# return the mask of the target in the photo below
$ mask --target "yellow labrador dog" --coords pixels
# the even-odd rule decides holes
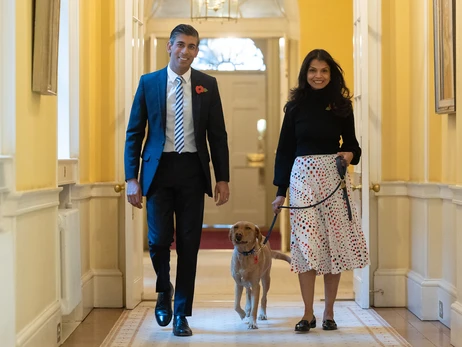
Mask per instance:
[[[285,254],[271,250],[269,243],[263,244],[260,229],[255,224],[245,221],[239,221],[230,228],[229,237],[234,246],[234,249],[231,262],[231,272],[235,282],[235,294],[234,307],[241,319],[248,318],[248,329],[258,329],[257,322],[257,312],[260,293],[260,279],[263,287],[260,309],[258,316],[258,320],[266,320],[267,295],[270,285],[270,272],[273,258],[284,260],[290,263],[291,258]],[[245,312],[241,307],[241,299],[244,286],[246,289],[246,301]]]

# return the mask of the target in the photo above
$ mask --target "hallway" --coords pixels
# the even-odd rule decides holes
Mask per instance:
[[[302,307],[298,284],[297,276],[290,272],[288,264],[277,260],[273,261],[272,281],[268,299],[268,321],[259,322],[260,329],[256,331],[248,331],[233,309],[234,283],[229,270],[231,250],[200,250],[197,277],[194,316],[189,318],[190,326],[195,334],[191,340],[175,338],[171,332],[171,327],[161,328],[154,324],[152,330],[148,332],[150,336],[155,335],[155,339],[149,339],[149,344],[133,344],[133,346],[173,346],[203,346],[210,342],[217,346],[241,346],[280,345],[281,341],[293,345],[303,341],[309,342],[316,338],[316,343],[312,346],[343,345],[351,345],[347,342],[352,316],[343,312],[347,310],[361,314],[361,310],[350,300],[353,296],[352,287],[352,273],[345,273],[342,277],[339,290],[339,299],[336,305],[339,328],[338,332],[324,332],[319,328],[322,316],[323,296],[322,277],[318,277],[316,285],[316,295],[315,313],[318,320],[318,328],[305,335],[292,334],[293,326],[302,314]],[[374,310],[413,346],[449,346],[449,329],[440,323],[430,321],[422,322],[404,308],[379,308]],[[65,347],[99,347],[124,310],[120,309],[94,309],[63,345]],[[144,258],[145,270],[145,301],[138,308],[145,306],[151,310],[155,304],[152,300],[156,297],[154,290],[155,276],[146,253]],[[176,253],[172,251],[172,279],[175,275]],[[339,344],[329,343],[339,337],[346,343]],[[215,326],[204,326],[211,319]],[[226,333],[216,334],[224,329]],[[152,314],[145,319],[153,319]],[[242,344],[242,337],[246,342]],[[383,345],[379,343],[372,345]]]

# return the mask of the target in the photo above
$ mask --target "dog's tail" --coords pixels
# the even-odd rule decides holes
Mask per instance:
[[[291,257],[287,255],[277,251],[271,250],[271,255],[273,259],[276,259],[283,260],[289,263],[290,265],[291,261]]]

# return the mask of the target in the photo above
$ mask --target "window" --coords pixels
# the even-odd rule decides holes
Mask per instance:
[[[14,2],[8,1],[0,1],[0,155],[12,155],[15,151],[16,134],[15,127],[15,116],[16,112],[15,108],[16,92],[16,65],[15,61],[16,53],[16,44],[15,46],[16,35],[15,31],[16,25],[16,6]]]
[[[235,71],[265,71],[266,67],[262,51],[258,48],[253,40],[249,38],[207,38],[201,40],[199,47],[199,52],[192,65],[192,67],[198,70]]]
[[[58,62],[57,103],[57,112],[58,124],[57,128],[58,158],[58,174],[57,172],[58,185],[63,186],[77,182],[77,173],[79,142],[79,74],[79,1],[61,0],[60,5],[59,43]],[[59,204],[63,205],[63,201]]]
[[[70,109],[69,104],[69,27],[69,0],[61,0],[60,5],[59,43],[58,60],[58,91],[57,95],[58,129],[58,159],[66,159],[70,158],[70,144],[69,137],[70,133],[69,122],[69,113]]]
[[[58,116],[58,159],[67,159],[78,156],[79,115],[79,27],[78,23],[79,19],[79,5],[78,1],[60,0],[60,7],[59,49],[58,60],[58,87],[57,100],[58,108],[57,112]]]

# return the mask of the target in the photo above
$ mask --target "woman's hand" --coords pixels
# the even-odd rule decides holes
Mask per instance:
[[[351,152],[338,152],[337,155],[343,157],[343,160],[345,164],[345,166],[349,166],[353,158],[353,153]]]
[[[282,210],[278,207],[284,205],[285,199],[285,197],[283,196],[277,196],[275,200],[272,203],[272,208],[275,215],[279,214],[281,211]]]

